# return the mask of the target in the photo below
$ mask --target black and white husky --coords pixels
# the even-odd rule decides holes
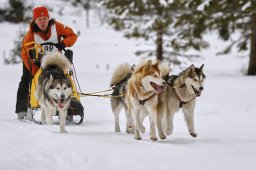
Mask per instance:
[[[65,70],[71,70],[71,64],[67,58],[63,54],[59,52],[52,52],[54,53],[49,53],[43,58],[41,67],[43,72],[40,74],[36,88],[35,95],[42,109],[41,118],[42,123],[46,122],[49,125],[53,124],[53,116],[58,111],[60,119],[60,133],[67,133],[65,126],[65,121],[66,119],[68,106],[69,106],[72,93],[72,89],[70,80],[68,78],[64,73]]]

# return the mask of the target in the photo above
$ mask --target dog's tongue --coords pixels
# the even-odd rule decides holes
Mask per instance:
[[[60,100],[58,100],[58,105],[61,109],[62,108],[64,107],[64,103]]]
[[[158,94],[162,92],[163,88],[162,86],[156,85],[157,88],[156,91]]]
[[[151,85],[152,85],[154,89],[157,94],[161,93],[163,89],[163,86],[160,86],[155,83],[152,82]]]

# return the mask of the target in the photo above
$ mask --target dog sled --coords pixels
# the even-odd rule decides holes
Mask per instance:
[[[39,66],[39,69],[30,82],[29,99],[28,103],[29,109],[28,109],[30,113],[27,115],[30,115],[29,119],[37,123],[41,123],[42,122],[35,119],[35,112],[41,109],[41,107],[35,96],[35,92],[40,74],[42,73],[42,69],[40,67],[41,63],[41,59],[43,56],[45,49],[42,47],[51,48],[54,46],[57,48],[56,44],[54,43],[46,42],[48,43],[38,44],[34,42],[29,42],[31,43],[26,44],[28,54],[29,54],[30,59],[30,63],[32,62]],[[71,101],[67,112],[67,118],[66,116],[67,123],[75,124],[78,125],[82,123],[84,118],[84,108],[81,103],[80,101],[80,97],[78,91],[79,84],[77,80],[75,69],[73,63],[73,52],[74,51],[63,48],[65,49],[58,49],[63,51],[65,55],[71,63],[73,67],[73,69],[71,70],[67,70],[64,75],[68,78],[71,83],[72,91]],[[58,111],[55,115],[55,116],[59,116],[59,115]]]

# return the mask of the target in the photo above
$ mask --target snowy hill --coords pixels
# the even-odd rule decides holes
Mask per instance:
[[[109,99],[94,97],[87,97],[80,99],[85,108],[85,119],[83,124],[78,126],[67,125],[68,134],[59,134],[59,125],[40,125],[27,121],[20,121],[16,119],[15,109],[16,95],[23,65],[3,65],[3,60],[1,56],[1,67],[2,79],[0,89],[0,152],[0,170],[33,170],[58,169],[67,170],[71,169],[80,170],[126,170],[130,169],[141,170],[159,169],[164,170],[170,169],[177,170],[220,170],[224,169],[231,170],[255,170],[256,154],[256,106],[255,102],[256,80],[254,76],[243,76],[242,72],[247,61],[232,56],[216,57],[212,48],[202,52],[205,58],[192,62],[197,66],[205,62],[206,80],[205,89],[197,101],[195,113],[195,126],[199,137],[193,138],[188,134],[182,113],[178,113],[174,120],[174,133],[165,140],[159,140],[155,142],[150,141],[148,120],[145,121],[146,133],[142,135],[142,140],[138,141],[131,135],[125,133],[125,117],[123,112],[121,118],[121,133],[114,133],[114,118],[111,111]],[[115,32],[107,26],[100,26],[96,23],[87,29],[82,15],[67,16],[76,9],[69,9],[66,16],[60,16],[54,12],[55,18],[81,32],[78,40],[73,48],[74,54],[74,61],[79,81],[83,92],[91,92],[108,89],[112,71],[119,64],[125,62],[136,63],[139,59],[133,55],[136,48],[136,41],[124,39],[121,33]],[[13,41],[19,26],[7,23],[0,23],[2,30],[0,34],[2,42],[0,46],[0,54],[7,53],[13,46]],[[57,6],[61,6],[61,1],[52,1],[36,1],[50,6],[52,2]],[[219,45],[216,41],[214,47]],[[40,111],[35,114],[40,115]]]

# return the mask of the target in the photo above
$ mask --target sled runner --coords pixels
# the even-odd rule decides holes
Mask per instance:
[[[27,47],[27,51],[30,57],[30,63],[33,63],[37,65],[40,69],[39,69],[30,82],[29,99],[28,105],[30,109],[31,113],[31,120],[37,123],[41,123],[33,118],[36,111],[40,109],[40,105],[37,100],[35,96],[35,92],[40,74],[42,73],[42,69],[40,67],[41,65],[41,60],[43,56],[45,50],[50,52],[53,47],[57,47],[55,43],[51,43],[49,42],[41,44],[38,44],[34,42],[29,43],[25,45]],[[73,66],[73,70],[66,70],[65,75],[70,82],[71,82],[72,92],[71,100],[70,104],[68,108],[67,116],[66,120],[71,123],[77,124],[78,125],[82,123],[84,118],[84,109],[80,101],[80,96],[77,94],[79,94],[77,90],[77,85],[79,85],[75,74],[74,66]],[[69,59],[69,61],[73,64],[73,52],[64,48],[65,49],[58,49],[64,51],[65,56]],[[58,116],[58,112],[54,115]]]

